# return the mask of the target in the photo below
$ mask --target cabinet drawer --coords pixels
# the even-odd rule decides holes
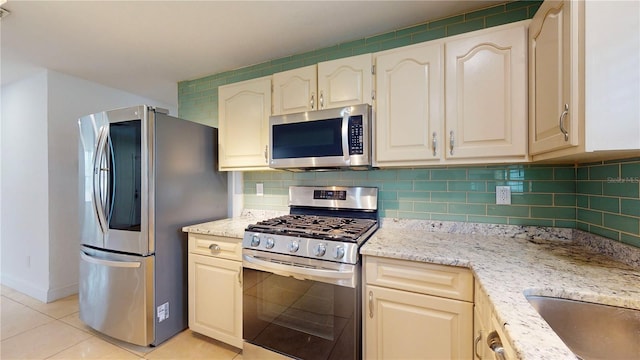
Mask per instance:
[[[365,257],[365,269],[366,283],[392,288],[471,302],[473,301],[473,276],[470,270],[458,267],[376,257]]]
[[[188,239],[189,243],[189,252],[191,253],[227,259],[241,261],[242,249],[242,239],[229,237],[225,237],[210,235],[189,233]]]

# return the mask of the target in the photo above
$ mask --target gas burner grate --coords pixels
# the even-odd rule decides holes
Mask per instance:
[[[355,242],[364,234],[376,224],[376,220],[333,217],[326,216],[304,215],[285,215],[276,218],[265,220],[249,226],[246,230],[250,231],[320,239]]]

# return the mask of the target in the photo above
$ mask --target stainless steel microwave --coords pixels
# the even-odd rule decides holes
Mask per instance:
[[[269,166],[272,168],[302,171],[309,170],[354,169],[367,169],[371,167],[371,106],[367,104],[356,105],[338,108],[275,116],[270,117],[269,133],[270,143]]]

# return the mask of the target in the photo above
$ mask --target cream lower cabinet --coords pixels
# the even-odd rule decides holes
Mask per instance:
[[[263,77],[218,87],[219,155],[219,167],[220,171],[235,170],[269,170],[268,164],[269,126],[269,117],[271,113],[271,77]]]
[[[504,333],[500,327],[497,320],[494,315],[486,293],[482,289],[476,281],[475,287],[474,300],[474,359],[479,360],[493,360],[498,358],[494,352],[490,347],[488,343],[488,337],[497,335],[502,345],[503,353],[506,359],[516,359],[515,352],[506,340]]]
[[[242,268],[240,239],[197,234],[189,234],[188,277],[189,328],[193,331],[229,344],[238,348],[242,348]]]
[[[368,256],[364,259],[365,277],[363,314],[364,322],[364,359],[470,359],[472,355],[473,315],[473,277],[469,269]]]

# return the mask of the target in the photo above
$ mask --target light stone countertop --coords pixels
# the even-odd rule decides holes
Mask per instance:
[[[569,229],[530,228],[474,224],[454,224],[446,227],[439,223],[384,219],[381,227],[361,248],[361,254],[439,264],[466,267],[471,269],[480,285],[489,297],[493,312],[504,330],[505,336],[520,359],[577,359],[574,355],[526,300],[525,294],[559,297],[640,309],[640,269],[595,252],[574,240],[576,231]],[[636,252],[635,247],[626,251]]]
[[[240,217],[229,218],[202,223],[183,227],[182,230],[184,232],[238,238],[240,242],[244,235],[244,231],[246,227],[259,221],[283,215],[287,213],[272,211],[248,210],[244,210]]]

